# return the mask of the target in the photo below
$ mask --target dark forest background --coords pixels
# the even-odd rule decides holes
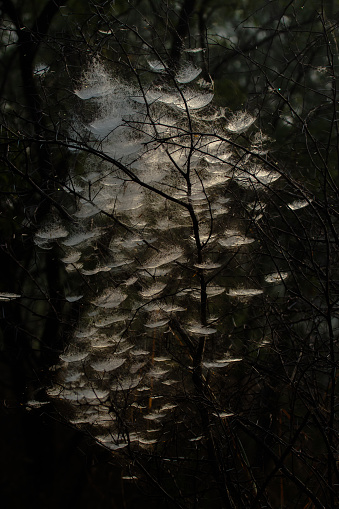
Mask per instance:
[[[85,164],[85,156],[74,161],[67,135],[72,119],[94,115],[90,105],[87,110],[74,97],[89,64],[97,57],[126,81],[140,82],[142,91],[151,80],[160,80],[157,74],[150,76],[141,52],[163,57],[171,80],[186,55],[201,68],[205,87],[214,91],[214,109],[223,108],[226,116],[238,111],[247,111],[256,118],[256,128],[267,135],[267,148],[259,157],[283,176],[268,193],[261,223],[254,219],[261,199],[260,191],[230,184],[229,191],[241,210],[238,218],[236,206],[231,212],[258,241],[251,264],[234,265],[234,280],[251,267],[251,282],[286,269],[290,277],[276,289],[267,288],[267,298],[244,307],[226,302],[233,343],[246,359],[247,371],[235,371],[233,403],[239,396],[244,405],[230,426],[234,450],[239,452],[244,442],[247,453],[237,452],[235,462],[247,481],[240,477],[234,498],[238,505],[213,498],[215,507],[261,507],[288,508],[339,507],[337,388],[339,298],[338,277],[338,163],[339,149],[337,101],[339,4],[335,1],[242,0],[223,2],[218,0],[142,1],[0,0],[0,104],[0,257],[2,269],[0,281],[1,332],[0,341],[0,495],[3,508],[150,508],[165,502],[167,507],[207,507],[208,499],[180,496],[167,500],[160,484],[142,477],[139,483],[122,480],[122,468],[117,456],[99,445],[90,434],[68,423],[67,413],[45,395],[53,376],[53,367],[68,344],[84,308],[82,304],[64,299],[69,276],[60,260],[60,249],[42,250],[33,239],[50,214],[68,222],[73,204],[62,191],[71,171]],[[249,135],[241,133],[234,142],[240,161],[256,150]],[[272,342],[269,351],[247,346],[268,338]],[[245,412],[255,400],[255,410],[248,419]]]

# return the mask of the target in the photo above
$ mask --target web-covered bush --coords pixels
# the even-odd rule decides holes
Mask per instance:
[[[174,75],[162,62],[148,60],[149,70],[162,76],[160,81],[142,86],[130,85],[113,75],[96,58],[85,73],[75,94],[90,121],[84,124],[78,116],[66,142],[74,154],[74,169],[63,189],[74,198],[74,208],[69,211],[74,220],[72,226],[56,222],[48,223],[35,236],[39,248],[49,249],[54,241],[58,243],[68,276],[67,302],[82,302],[80,319],[65,352],[61,354],[49,395],[65,402],[71,422],[87,430],[106,447],[139,459],[149,455],[178,468],[178,458],[170,460],[179,447],[182,462],[200,462],[206,455],[208,480],[212,475],[218,484],[231,449],[236,448],[226,430],[229,421],[246,407],[256,414],[260,387],[241,401],[241,380],[256,356],[272,342],[271,330],[265,328],[264,302],[273,284],[282,295],[288,272],[284,263],[274,263],[265,274],[256,267],[259,251],[255,225],[261,220],[271,188],[280,177],[279,169],[267,157],[267,137],[255,126],[255,112],[228,112],[213,105],[212,86],[199,78],[200,70],[188,61]]]

